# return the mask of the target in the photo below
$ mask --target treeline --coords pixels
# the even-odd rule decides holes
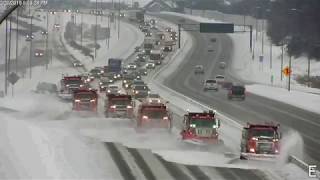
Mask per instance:
[[[302,55],[305,55],[311,58],[320,60],[320,0],[244,0],[227,5],[221,0],[188,0],[186,7],[191,7],[194,9],[217,10],[221,11],[225,13],[234,14],[249,15],[261,19],[266,19],[269,25],[267,31],[268,36],[269,36],[274,44],[279,45],[285,45],[288,53],[294,57],[298,57]]]

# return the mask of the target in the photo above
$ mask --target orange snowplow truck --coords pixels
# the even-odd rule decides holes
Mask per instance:
[[[108,94],[105,103],[105,116],[108,117],[118,117],[129,118],[133,118],[133,103],[131,95],[121,94]]]
[[[278,123],[277,125],[271,124],[252,124],[248,123],[246,128],[245,126],[242,131],[241,150],[240,159],[252,159],[275,158],[280,152],[280,140],[281,136],[279,130],[280,125]]]
[[[96,90],[80,89],[79,90],[75,90],[73,96],[73,110],[80,111],[90,111],[97,112],[98,99],[98,95]]]
[[[166,104],[162,103],[156,103],[144,102],[139,105],[137,113],[137,127],[140,128],[144,127],[159,128],[166,128],[170,131],[171,131],[172,125],[172,116],[167,107]]]

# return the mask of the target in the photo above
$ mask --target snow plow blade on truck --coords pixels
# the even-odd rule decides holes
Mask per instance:
[[[278,123],[277,125],[271,124],[252,124],[248,123],[247,125],[248,126],[243,128],[242,133],[242,138],[240,147],[241,147],[240,159],[273,159],[279,156],[280,150],[280,134],[279,129],[280,125]]]
[[[188,112],[188,113],[184,115],[182,131],[180,133],[182,137],[182,141],[183,140],[187,142],[192,142],[204,144],[217,144],[223,141],[219,140],[218,128],[220,128],[220,120],[216,118],[216,114],[215,112],[210,110],[209,112]]]

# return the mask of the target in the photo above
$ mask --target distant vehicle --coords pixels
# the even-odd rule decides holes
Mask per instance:
[[[37,85],[36,89],[36,93],[45,93],[56,94],[58,91],[57,85],[52,83],[43,82],[39,82]]]
[[[116,117],[129,118],[133,118],[133,104],[132,97],[129,95],[121,94],[117,95],[111,94],[107,96],[105,103],[105,116],[108,117]]]
[[[153,62],[150,62],[146,63],[146,69],[155,69],[155,63]]]
[[[172,47],[170,46],[164,46],[163,49],[164,52],[172,52]]]
[[[96,91],[97,90],[80,89],[79,90],[75,90],[73,96],[74,97],[73,104],[73,110],[80,111],[87,110],[95,112],[97,112],[98,100],[98,95]]]
[[[160,103],[155,103],[143,102],[138,106],[137,117],[137,127],[140,128],[164,128],[168,130],[170,133],[172,126],[172,114],[169,110],[166,104]]]
[[[54,24],[54,29],[58,31],[59,29],[60,31],[60,26],[61,28],[60,24]]]
[[[93,68],[95,69],[90,70],[89,74],[90,72],[90,79],[95,80],[93,79],[100,78],[102,74],[101,71],[102,70],[97,69]]]
[[[106,91],[106,90],[110,83],[108,82],[103,81],[99,83],[99,91],[102,92]]]
[[[145,32],[145,36],[148,37],[152,37],[152,32],[148,31],[150,32]]]
[[[41,31],[41,34],[44,36],[48,34],[48,31]]]
[[[247,123],[247,127],[243,127],[242,134],[241,144],[240,146],[241,150],[240,159],[261,159],[268,158],[266,159],[275,158],[280,155],[280,144],[281,134],[279,130],[280,126],[278,123],[277,125],[271,124],[253,124]]]
[[[224,83],[225,79],[226,78],[222,75],[217,75],[215,78],[215,79],[219,85]]]
[[[143,23],[144,21],[144,12],[143,11],[140,11],[136,12],[136,18],[138,23]]]
[[[203,91],[204,90],[205,91],[210,90],[214,90],[218,91],[218,85],[216,80],[212,79],[207,79],[209,80],[205,80],[204,85]]]
[[[154,19],[150,19],[150,21],[149,21],[151,25],[154,25],[158,22]]]
[[[163,61],[164,56],[162,52],[162,50],[151,50],[150,55],[150,61],[154,61],[156,65],[158,65],[162,64],[162,59]]]
[[[135,52],[139,52],[141,49],[141,47],[140,46],[136,46],[135,48]]]
[[[219,129],[221,125],[220,121],[217,117],[216,119],[216,114],[214,111],[210,110],[209,112],[189,112],[184,115],[183,123],[183,127],[181,133],[180,133],[182,137],[183,140],[194,141],[209,144],[216,144],[221,142],[218,137],[219,137],[218,130]]]
[[[155,25],[151,25],[150,29],[157,30],[158,30],[158,27]]]
[[[43,57],[44,55],[44,53],[45,51],[41,49],[35,49],[34,56],[37,57]]]
[[[147,102],[152,103],[161,103],[162,101],[162,100],[159,94],[156,94],[152,93],[151,95],[151,93],[147,96],[146,100]]]
[[[128,69],[131,70],[135,70],[137,67],[137,65],[133,63],[129,63],[127,66]]]
[[[83,67],[83,64],[78,60],[76,60],[72,62],[73,66],[76,67]]]
[[[84,82],[81,76],[64,76],[60,81],[59,87],[60,85],[59,92],[59,97],[66,100],[70,100],[72,99],[72,95],[74,90],[77,90],[84,86]]]
[[[243,85],[235,84],[229,89],[228,94],[228,99],[230,100],[236,98],[240,99],[245,100],[245,87]]]
[[[136,60],[142,62],[146,62],[146,55],[141,53],[137,55]]]
[[[135,78],[134,75],[130,74],[127,74],[123,76],[122,79],[122,87],[126,89],[131,88],[129,86]]]
[[[204,69],[203,65],[196,65],[194,71],[195,74],[204,74]]]
[[[172,28],[168,27],[164,29],[166,30],[164,31],[168,32],[172,32]]]
[[[27,34],[26,37],[26,41],[32,41],[30,40],[34,39],[34,35],[32,34],[33,35]]]
[[[145,76],[149,73],[148,72],[147,69],[143,68],[139,69],[139,71],[140,75]]]
[[[117,76],[121,74],[122,68],[122,59],[114,58],[109,58],[108,61],[108,72],[116,73]]]
[[[126,16],[125,13],[121,13],[120,12],[119,17],[125,17]]]
[[[220,62],[219,65],[220,70],[221,69],[225,69],[226,65],[226,63],[224,62]]]
[[[216,38],[212,38],[209,40],[213,43],[214,43],[218,40]]]
[[[117,85],[114,85],[110,84],[106,89],[106,95],[115,94],[116,95],[121,93],[121,91]]]
[[[150,90],[147,85],[136,85],[132,87],[131,94],[134,98],[139,99],[147,97],[147,96],[150,92]]]
[[[141,31],[145,33],[149,32],[149,27],[145,26],[144,25],[141,29]]]
[[[208,52],[213,52],[214,50],[213,46],[211,45],[206,46],[208,47],[207,50],[208,48]]]

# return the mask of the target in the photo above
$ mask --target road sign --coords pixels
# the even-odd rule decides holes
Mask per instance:
[[[19,77],[16,73],[12,72],[8,75],[7,79],[13,86],[19,79]]]
[[[200,32],[203,33],[234,33],[234,24],[228,23],[200,23]]]
[[[282,71],[285,76],[289,76],[292,72],[292,71],[287,65]]]

